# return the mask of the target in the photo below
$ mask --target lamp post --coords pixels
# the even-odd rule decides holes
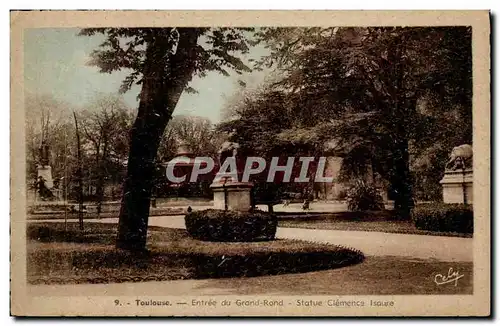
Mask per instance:
[[[227,190],[225,186],[226,186],[227,179],[225,178],[223,182],[222,189],[223,187],[224,199],[224,210],[227,211],[228,209],[228,203],[227,203],[228,201]]]
[[[64,225],[65,233],[67,230],[67,216],[68,212],[67,201],[67,187],[68,183],[67,170],[67,160],[68,156],[67,149],[67,134],[65,131],[64,136],[64,141],[65,145],[64,150],[64,175],[63,179],[64,191]]]
[[[465,180],[465,164],[462,164],[462,181],[463,199],[463,203],[466,204],[467,204],[467,196],[466,192],[467,192]]]

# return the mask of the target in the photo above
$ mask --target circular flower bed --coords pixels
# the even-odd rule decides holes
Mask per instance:
[[[279,240],[265,242],[210,242],[193,239],[185,230],[163,228],[150,226],[148,232],[148,251],[136,253],[115,249],[117,224],[85,223],[85,230],[79,231],[77,223],[55,223],[29,223],[27,229],[27,281],[31,284],[59,284],[133,282],[234,277],[247,277],[307,272],[339,268],[362,262],[364,258],[363,254],[357,250],[333,245],[294,240]]]

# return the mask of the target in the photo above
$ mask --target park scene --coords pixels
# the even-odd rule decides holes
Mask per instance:
[[[27,281],[34,295],[130,295],[136,293],[162,295],[336,295],[473,294],[473,242],[472,31],[469,26],[446,27],[351,27],[69,28],[26,29],[24,33],[24,100],[26,147],[26,217]]]

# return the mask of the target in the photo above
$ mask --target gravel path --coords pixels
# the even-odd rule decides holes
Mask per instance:
[[[278,228],[277,238],[295,239],[318,242],[324,242],[351,247],[360,250],[367,256],[393,256],[410,257],[420,259],[434,259],[442,261],[473,261],[473,238],[464,238],[439,236],[388,233],[378,232],[352,231],[326,230],[291,228]],[[185,228],[183,216],[169,216],[167,217],[150,217],[149,225],[175,228]]]
[[[277,238],[294,239],[318,242],[323,242],[350,247],[360,250],[367,256],[396,256],[408,258],[423,259],[435,259],[440,261],[457,262],[455,261],[468,262],[473,261],[473,238],[468,238],[390,233],[359,231],[321,230],[316,229],[284,228],[280,227],[277,233]],[[174,216],[153,216],[149,218],[149,225],[154,226],[183,229],[185,229],[184,218],[181,214]],[[105,218],[98,220],[85,220],[89,222],[118,223],[118,218]]]
[[[319,242],[324,242],[351,247],[361,250],[367,257],[394,257],[398,260],[423,262],[419,259],[433,259],[443,261],[434,263],[438,265],[447,264],[442,262],[472,262],[473,239],[441,236],[416,235],[373,232],[325,230],[290,228],[279,228],[277,234],[278,238],[296,239]],[[106,284],[56,285],[33,285],[28,287],[28,292],[32,295],[68,296],[72,295],[85,296],[151,296],[152,294],[181,296],[182,298],[189,297],[213,295],[229,295],[242,294],[243,288],[252,289],[269,296],[283,294],[268,286],[277,282],[284,282],[290,291],[294,292],[296,282],[300,283],[303,276],[307,278],[301,289],[297,289],[297,294],[303,294],[318,291],[309,288],[310,284],[307,277],[301,274],[278,276],[267,276],[254,278],[234,279],[187,280],[154,282]],[[149,225],[181,229],[185,228],[183,216],[150,216]],[[317,277],[331,277],[329,273],[343,273],[339,270],[316,272]],[[108,223],[118,223],[118,218],[86,221]],[[331,293],[340,293],[342,289],[332,289]],[[361,284],[356,287],[362,288]]]

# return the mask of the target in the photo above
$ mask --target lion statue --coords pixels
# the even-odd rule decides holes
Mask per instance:
[[[473,150],[471,145],[467,144],[462,144],[464,145],[457,146],[452,149],[449,160],[446,165],[445,168],[449,170],[455,170],[468,168],[472,166]]]

